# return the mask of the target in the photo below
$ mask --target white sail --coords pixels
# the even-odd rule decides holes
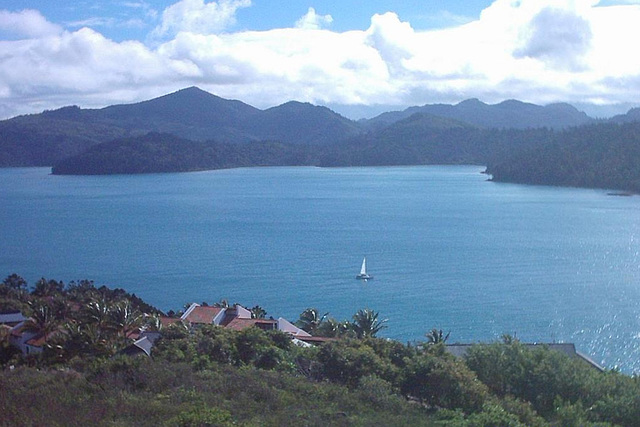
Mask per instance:
[[[366,271],[366,257],[364,257],[363,260],[360,272],[361,273],[356,276],[356,279],[358,279],[366,281],[373,278],[373,276],[370,276]]]

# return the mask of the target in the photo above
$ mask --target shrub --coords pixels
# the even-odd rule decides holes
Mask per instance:
[[[403,394],[419,399],[423,402],[436,407],[452,409],[459,408],[468,413],[480,410],[488,396],[488,388],[477,379],[475,374],[468,369],[464,363],[448,355],[434,356],[428,353],[424,353],[409,360],[406,367],[402,372],[401,389]]]

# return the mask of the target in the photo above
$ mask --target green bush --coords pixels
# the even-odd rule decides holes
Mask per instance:
[[[211,426],[222,427],[234,425],[231,414],[227,411],[217,408],[198,407],[183,412],[167,421],[165,424],[167,427],[171,426],[182,427],[207,427]]]
[[[424,353],[408,360],[406,368],[402,371],[401,388],[403,394],[416,398],[431,406],[442,408],[454,409],[458,408],[467,413],[480,411],[489,394],[487,387],[479,381],[474,373],[469,370],[463,362],[449,355],[435,356],[428,353]]]

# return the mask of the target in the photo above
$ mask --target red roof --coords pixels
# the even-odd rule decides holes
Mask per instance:
[[[184,320],[185,320],[191,323],[200,324],[213,324],[213,320],[223,309],[219,307],[205,306],[196,306],[188,315]]]
[[[25,343],[27,344],[36,347],[42,347],[45,343],[45,338],[44,334],[39,334],[34,337],[30,339]],[[48,338],[50,338],[52,334],[50,334]]]

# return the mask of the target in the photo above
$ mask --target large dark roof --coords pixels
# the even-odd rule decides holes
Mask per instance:
[[[587,356],[577,351],[573,343],[520,343],[524,346],[528,348],[545,347],[555,351],[561,352],[572,358],[578,358],[583,360],[595,368],[602,371],[605,369],[602,367]],[[470,347],[477,344],[459,343],[454,344],[446,344],[446,350],[451,354],[458,357],[464,357]]]
[[[0,324],[16,324],[21,322],[27,319],[21,312],[15,312],[11,313],[8,313],[0,314]]]

